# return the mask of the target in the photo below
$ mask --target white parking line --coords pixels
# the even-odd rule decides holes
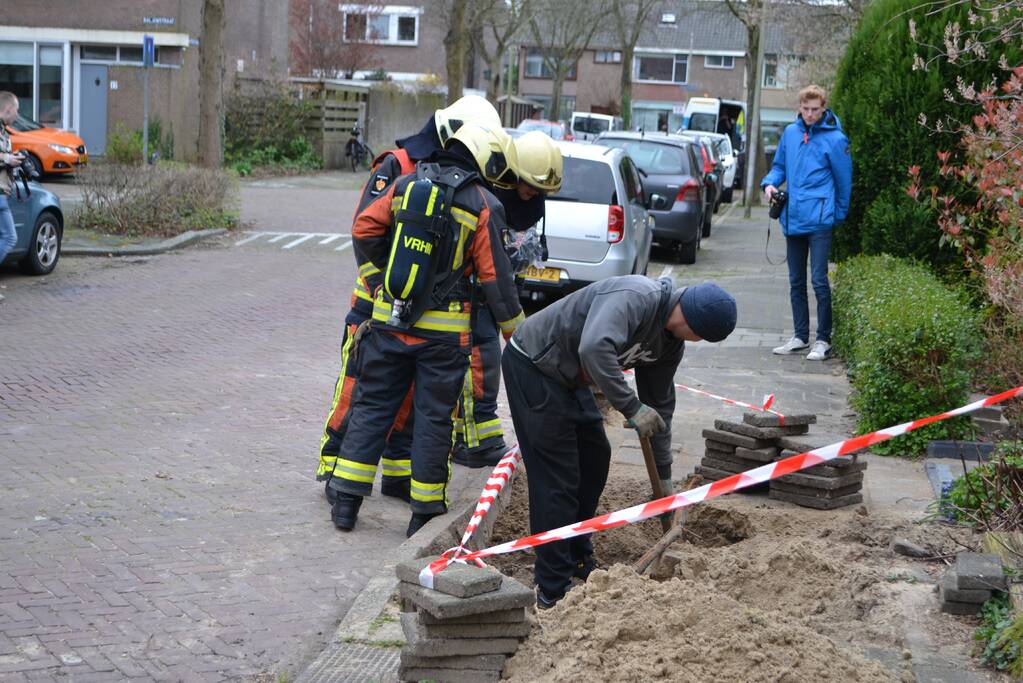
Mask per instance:
[[[298,233],[289,233],[281,233],[276,237],[269,240],[269,243],[275,243],[287,237],[293,236]]]
[[[336,248],[335,251],[342,251],[352,246],[352,242],[348,241]]]
[[[246,238],[235,243],[235,246],[240,246],[257,239],[269,233],[261,232],[250,233],[250,236]]]
[[[333,234],[320,241],[318,244],[321,245],[325,245],[345,235],[341,234]]]
[[[298,238],[290,242],[283,247],[283,249],[287,250],[292,248],[312,238],[318,236],[314,233],[309,233]]]
[[[666,265],[663,269],[657,279],[669,277],[673,272],[674,266],[670,265]]]

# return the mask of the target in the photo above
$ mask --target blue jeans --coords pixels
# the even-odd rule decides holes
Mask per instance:
[[[828,260],[833,231],[828,230],[804,235],[786,237],[791,303],[795,332],[795,336],[805,342],[809,342],[809,314],[806,281],[807,259],[809,255],[811,274],[811,281],[817,302],[817,340],[831,343],[832,323],[832,313],[831,294],[828,277]]]
[[[7,255],[17,246],[17,235],[13,219],[13,215],[10,208],[7,195],[0,193],[0,264],[2,264]]]

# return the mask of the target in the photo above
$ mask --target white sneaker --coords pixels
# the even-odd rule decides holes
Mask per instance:
[[[809,347],[809,343],[794,336],[783,345],[773,349],[773,353],[779,355],[788,355],[805,349]]]
[[[831,345],[827,342],[819,340],[814,343],[810,353],[806,356],[807,360],[819,361],[823,361],[829,356]]]

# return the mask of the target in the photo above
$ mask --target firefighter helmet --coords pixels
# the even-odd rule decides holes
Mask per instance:
[[[461,126],[467,123],[477,123],[493,128],[501,128],[502,124],[499,116],[493,105],[483,97],[475,95],[467,95],[460,98],[446,108],[436,110],[434,117],[438,135],[442,145],[446,147],[448,142]]]
[[[474,123],[466,123],[459,128],[449,142],[457,141],[465,146],[475,161],[477,168],[486,181],[496,187],[508,189],[514,188],[518,180],[516,172],[517,164],[516,148],[510,136],[500,127],[490,127]]]
[[[548,194],[556,193],[560,189],[563,175],[563,159],[560,151],[549,136],[539,131],[531,131],[514,140],[514,144],[517,154],[516,169],[519,179],[534,188]]]

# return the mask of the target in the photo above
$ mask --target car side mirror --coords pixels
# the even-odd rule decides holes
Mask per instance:
[[[646,208],[649,210],[664,210],[667,206],[667,198],[664,196],[653,192],[649,197]]]

